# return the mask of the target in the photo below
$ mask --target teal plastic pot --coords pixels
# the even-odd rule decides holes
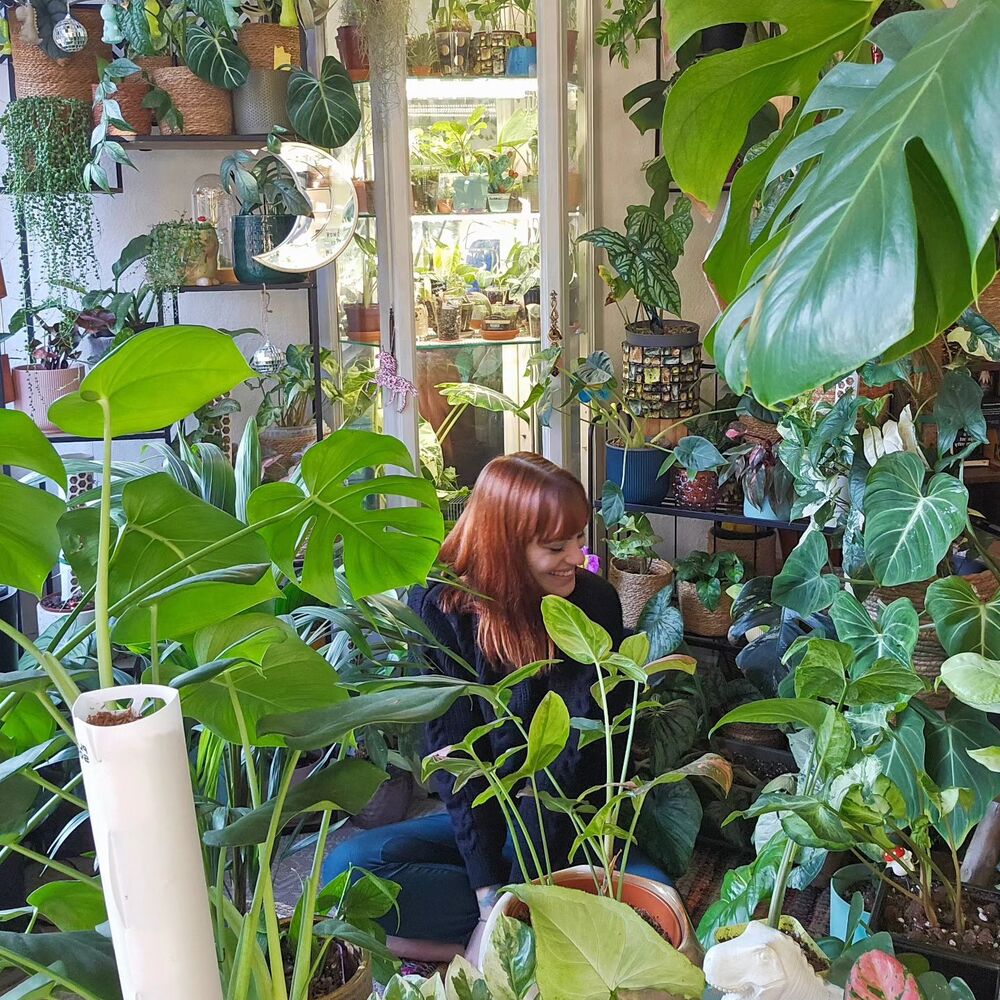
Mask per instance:
[[[306,275],[275,270],[254,260],[254,256],[271,250],[280,245],[289,235],[298,217],[292,215],[270,216],[240,214],[233,217],[234,270],[237,278],[241,283],[256,284],[284,284],[301,282]]]
[[[660,448],[625,448],[608,443],[606,447],[606,478],[621,487],[626,503],[655,506],[660,504],[665,497],[669,486],[669,475],[659,476],[660,469],[667,456]]]
[[[854,887],[863,882],[869,880],[871,876],[868,868],[862,864],[853,864],[840,869],[831,877],[830,888],[829,926],[831,936],[844,941],[847,932],[851,901]],[[870,922],[871,914],[864,910],[862,917],[863,926],[859,926],[851,944],[857,943],[868,937],[869,933],[866,929]]]
[[[744,517],[776,522],[789,522],[791,517],[791,505],[779,505],[776,509],[772,504],[769,498],[765,497],[763,507],[756,507],[749,498],[744,497]]]

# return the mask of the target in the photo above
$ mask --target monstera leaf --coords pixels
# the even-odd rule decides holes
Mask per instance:
[[[975,653],[990,659],[1000,660],[1000,590],[987,602],[982,601],[967,580],[955,576],[935,581],[927,588],[926,608],[934,622],[941,643],[950,657],[962,653]]]
[[[314,145],[334,150],[347,143],[356,133],[361,123],[361,113],[353,83],[343,66],[334,56],[325,56],[318,77],[300,68],[292,68],[289,81],[287,107],[290,122],[299,136]]]
[[[65,508],[63,501],[54,495],[0,473],[0,584],[39,594],[59,555],[60,541],[57,524]],[[66,471],[56,451],[27,414],[19,411],[0,408],[0,466],[18,466],[49,477],[61,488],[66,488]]]
[[[866,669],[881,659],[890,659],[904,665],[909,665],[919,634],[919,619],[911,601],[906,598],[900,598],[881,611],[877,622],[873,621],[864,606],[851,594],[842,590],[833,602],[830,613],[841,641],[851,646],[855,654],[855,664],[858,669]]]
[[[964,157],[962,144],[989,129],[1000,87],[1000,70],[991,41],[1000,31],[1000,9],[994,0],[970,0],[948,10],[916,12],[892,17],[871,36],[885,56],[876,67],[842,63],[828,74],[800,114],[784,127],[801,133],[783,151],[787,158],[771,170],[796,170],[789,192],[771,218],[763,220],[749,259],[729,258],[729,289],[740,289],[714,331],[713,350],[728,383],[738,391],[750,383],[758,399],[769,405],[828,382],[881,354],[886,363],[929,342],[958,317],[996,272],[996,256],[990,240],[996,220],[990,197],[1000,181],[1000,156]],[[739,202],[740,218],[731,211],[726,224],[744,232],[760,219],[743,192]],[[726,94],[734,99],[744,80],[732,80]],[[960,136],[949,126],[952,119],[962,122]],[[888,287],[900,291],[885,299],[880,292]],[[755,194],[763,199],[765,176]],[[870,309],[873,301],[884,301],[884,308]]]
[[[365,431],[339,430],[307,450],[301,462],[301,486],[290,483],[265,484],[253,492],[247,504],[248,517],[268,543],[274,561],[309,594],[336,605],[342,600],[333,572],[333,551],[342,542],[345,571],[355,599],[424,581],[436,557],[445,530],[433,483],[410,476],[394,474],[351,482],[347,480],[371,467],[387,465],[412,470],[412,459],[404,444],[396,438]],[[384,507],[368,501],[395,498],[417,501],[413,506]],[[301,539],[308,532],[301,579],[296,566]]]
[[[664,7],[666,34],[675,53],[696,31],[732,21],[771,21],[786,29],[775,38],[701,59],[682,73],[668,94],[662,125],[665,155],[681,188],[709,206],[715,207],[727,175],[742,147],[752,118],[774,97],[789,95],[805,98],[816,85],[837,52],[850,52],[866,32],[879,0],[814,0],[807,7],[793,0],[725,0],[666,0]]]
[[[948,553],[951,543],[967,522],[968,492],[959,480],[944,474],[933,475],[925,485],[925,468],[919,456],[908,453],[893,453],[880,459],[869,474],[864,502],[865,521],[864,536],[865,553],[877,580],[887,587],[925,580],[933,576],[939,564]]]

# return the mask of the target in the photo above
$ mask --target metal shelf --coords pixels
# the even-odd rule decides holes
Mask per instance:
[[[810,522],[804,520],[789,522],[746,516],[743,512],[742,504],[722,502],[709,509],[692,508],[681,503],[674,497],[670,496],[657,505],[626,504],[626,509],[633,512],[681,518],[750,525],[779,530],[805,531]]]
[[[285,291],[310,290],[316,287],[315,274],[305,280],[296,282],[268,284],[256,283],[223,283],[212,285],[191,285],[179,286],[178,293],[233,292],[245,292],[266,290],[270,292]]]
[[[491,347],[536,346],[541,343],[540,338],[525,337],[521,336],[508,340],[489,340],[478,337],[467,337],[452,341],[446,341],[435,339],[417,341],[415,348],[419,351],[446,350],[455,350],[468,347]],[[348,346],[378,348],[379,344],[355,340],[345,337],[340,337],[340,343]]]
[[[165,149],[181,150],[190,149],[238,149],[246,147],[260,148],[266,146],[267,134],[239,135],[194,135],[186,134],[166,135],[158,133],[138,136],[131,139],[121,140],[126,147],[143,152]]]

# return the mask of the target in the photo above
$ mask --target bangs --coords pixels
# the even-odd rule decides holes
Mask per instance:
[[[540,491],[535,508],[531,536],[542,544],[570,539],[583,532],[590,520],[589,504],[581,485],[569,475],[552,478]]]

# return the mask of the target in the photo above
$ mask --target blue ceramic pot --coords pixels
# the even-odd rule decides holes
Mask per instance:
[[[260,284],[284,284],[301,282],[306,275],[275,270],[253,260],[255,255],[274,249],[288,237],[298,217],[292,215],[270,216],[238,214],[233,219],[234,269],[237,278],[241,283]]]
[[[510,77],[534,77],[537,73],[537,49],[532,46],[518,46],[510,49],[508,53],[506,69],[506,75]]]
[[[625,448],[609,444],[606,448],[606,477],[621,487],[626,503],[646,505],[659,505],[666,495],[669,484],[669,475],[659,476],[660,469],[667,455],[659,448]]]

